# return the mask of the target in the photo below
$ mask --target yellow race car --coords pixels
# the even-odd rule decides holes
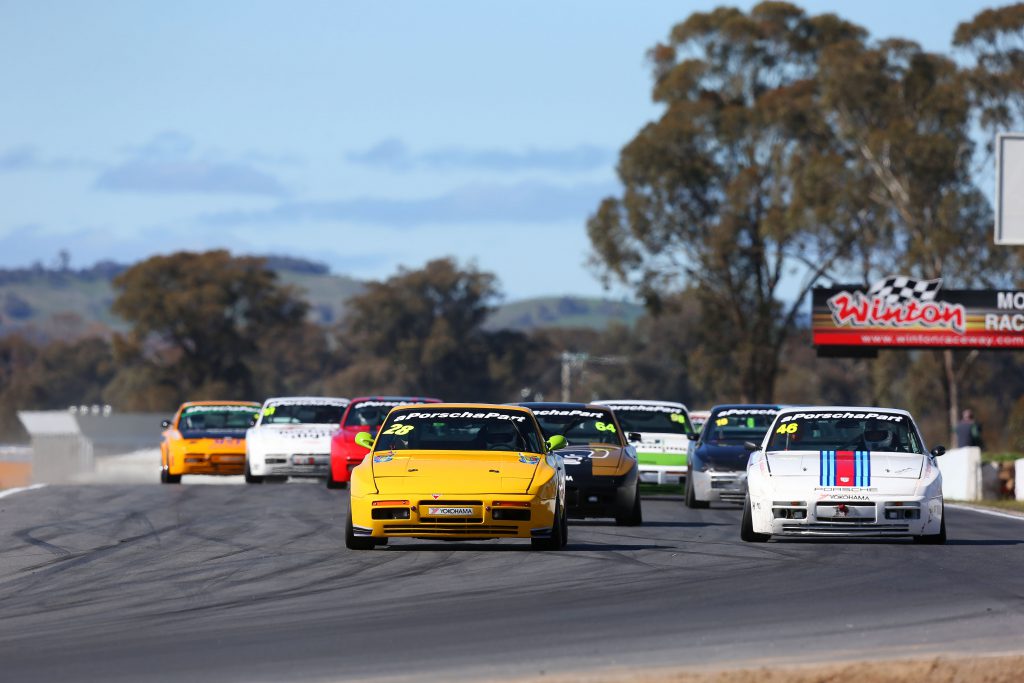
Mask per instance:
[[[368,431],[355,436],[357,443],[371,450],[363,461],[351,471],[350,509],[346,527],[346,547],[357,551],[386,544],[390,536],[445,540],[472,540],[502,538],[530,538],[534,549],[555,550],[566,546],[565,468],[560,455],[552,451],[566,444],[562,435],[545,440],[534,415],[528,408],[480,404],[436,404],[398,406],[390,411],[375,439]]]
[[[245,460],[245,434],[262,407],[260,403],[243,401],[196,401],[183,403],[171,420],[164,420],[161,448],[161,482],[168,484],[180,483],[182,474],[243,475]]]

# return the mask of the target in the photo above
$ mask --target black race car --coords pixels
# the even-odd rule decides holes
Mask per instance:
[[[619,525],[638,525],[642,523],[642,516],[638,466],[635,448],[629,444],[612,410],[604,406],[579,403],[528,402],[517,404],[529,408],[534,412],[546,439],[557,434],[565,437],[568,445],[556,451],[563,458],[566,472],[566,508],[568,516],[574,518],[613,517]]]
[[[721,501],[742,504],[746,494],[746,471],[748,458],[752,449],[746,443],[760,443],[765,433],[782,407],[778,405],[754,404],[733,404],[714,406],[701,431],[697,444],[690,457],[689,474],[686,481],[685,504],[691,508],[707,508],[711,502]]]

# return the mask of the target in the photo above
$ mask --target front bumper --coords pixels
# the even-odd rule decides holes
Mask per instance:
[[[665,465],[639,464],[640,480],[645,483],[666,484],[673,484],[680,483],[686,478],[689,469],[687,465]]]
[[[839,496],[807,501],[785,500],[758,502],[755,515],[768,519],[767,530],[758,532],[781,536],[865,537],[900,537],[934,535],[940,532],[943,510],[941,497],[891,495],[871,500],[853,500]]]
[[[362,463],[369,451],[360,455],[350,455],[342,456],[332,455],[330,461],[329,474],[333,481],[338,482],[349,482],[351,479],[351,473],[353,469]]]
[[[249,459],[249,467],[252,474],[258,476],[277,476],[310,477],[324,478],[328,476],[330,460],[329,454],[323,453],[269,453],[261,457],[250,454]]]
[[[746,493],[746,483],[747,477],[745,469],[741,471],[720,471],[710,470],[706,471],[696,470],[689,473],[690,479],[690,484],[693,488],[696,500],[708,502],[726,502],[738,504],[743,504]]]
[[[500,538],[549,538],[554,527],[555,499],[544,501],[534,495],[512,494],[462,494],[435,498],[430,493],[408,493],[404,494],[375,494],[350,499],[350,511],[354,535],[361,537],[402,537],[453,540],[474,540]],[[495,502],[525,504],[529,507],[495,506]],[[454,511],[458,514],[444,514],[444,510]]]
[[[245,451],[239,452],[206,452],[199,449],[171,455],[168,471],[171,475],[189,475],[193,474],[212,475],[239,475],[243,473],[245,462]]]
[[[573,476],[573,481],[566,481],[566,511],[568,516],[573,518],[604,517],[614,517],[623,511],[631,509],[634,501],[638,471],[635,469],[626,475],[614,476],[589,476],[581,477]],[[569,467],[566,474],[570,474]]]

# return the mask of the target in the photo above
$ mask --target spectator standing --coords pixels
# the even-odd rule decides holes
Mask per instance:
[[[972,409],[965,409],[962,413],[962,417],[956,428],[957,446],[962,447],[977,446],[975,447],[984,448],[982,436],[982,427],[980,423],[976,421]]]

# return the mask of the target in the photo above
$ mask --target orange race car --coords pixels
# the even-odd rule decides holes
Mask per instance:
[[[180,483],[182,474],[243,475],[245,461],[245,434],[262,407],[260,403],[244,401],[196,401],[183,403],[172,420],[164,420],[161,448],[161,482],[168,484]]]

